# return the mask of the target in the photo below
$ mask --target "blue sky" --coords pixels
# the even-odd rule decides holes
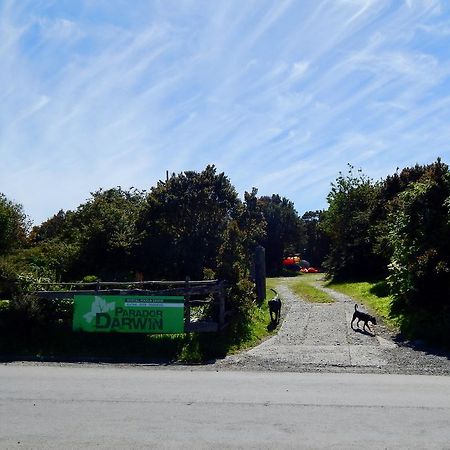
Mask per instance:
[[[0,0],[0,192],[22,205],[36,224],[62,209],[74,209],[100,187],[150,188],[169,171],[201,170],[209,163],[226,173],[241,195],[255,186],[261,195],[278,193],[294,201],[298,212],[324,208],[331,183],[349,162],[376,180],[410,164],[431,162],[440,156],[450,164],[450,2],[435,0],[238,0],[156,0],[152,1],[98,0],[48,1]]]

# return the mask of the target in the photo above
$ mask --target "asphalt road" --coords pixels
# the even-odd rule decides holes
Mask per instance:
[[[434,376],[331,373],[237,372],[233,371],[173,370],[157,368],[84,365],[32,365],[14,363],[0,365],[0,448],[22,449],[131,448],[268,448],[272,449],[287,448],[450,448],[450,377]]]

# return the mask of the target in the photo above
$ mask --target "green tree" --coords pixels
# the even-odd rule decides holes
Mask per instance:
[[[72,274],[79,278],[89,275],[96,275],[109,280],[120,280],[133,278],[133,267],[135,263],[135,249],[139,242],[139,238],[136,226],[138,217],[144,205],[144,193],[137,190],[126,190],[119,187],[103,191],[102,189],[91,194],[92,198],[79,207],[75,213],[69,216],[68,227],[73,234],[80,248],[79,254],[72,269]]]
[[[324,265],[332,277],[341,279],[362,278],[374,278],[383,273],[383,260],[374,251],[375,242],[372,231],[374,220],[374,212],[378,203],[380,186],[365,175],[359,170],[355,176],[353,166],[349,165],[348,175],[341,174],[332,185],[331,191],[327,197],[329,208],[324,214],[323,229],[330,239],[330,250]]]
[[[281,272],[282,268],[282,260],[286,253],[298,253],[303,248],[305,236],[303,224],[292,202],[286,198],[275,194],[270,197],[264,196],[259,199],[259,204],[264,216],[266,223],[266,237],[262,244],[265,248],[266,252],[266,269],[269,274],[276,274]]]
[[[126,190],[119,187],[106,190],[101,189],[91,194],[91,198],[79,206],[76,211],[60,211],[54,216],[32,230],[31,237],[36,249],[28,256],[41,262],[46,260],[47,267],[56,269],[56,277],[65,280],[78,280],[87,275],[95,275],[106,280],[116,280],[133,279],[133,270],[136,263],[135,253],[139,238],[136,227],[137,219],[144,204],[144,193],[137,190]]]
[[[399,195],[420,179],[427,172],[427,166],[422,166],[417,164],[413,167],[408,167],[399,171],[399,169],[392,175],[387,176],[379,185],[379,196],[378,201],[373,211],[371,232],[375,253],[383,260],[382,267],[386,267],[386,271],[382,274],[388,276],[387,267],[392,257],[393,248],[390,241],[390,230],[392,226],[392,221],[387,218],[394,216],[399,206]]]
[[[192,278],[201,279],[206,268],[216,272],[218,252],[223,243],[225,234],[231,221],[238,219],[241,205],[235,190],[223,172],[218,174],[214,166],[208,166],[201,172],[187,171],[177,175],[173,174],[166,182],[159,182],[150,192],[139,220],[139,231],[143,234],[140,249],[141,255],[140,264],[147,277],[174,279],[182,279],[188,275]]]
[[[23,210],[22,205],[15,203],[7,198],[4,194],[0,193],[0,256],[10,252],[25,245],[29,228],[29,221]]]
[[[267,234],[267,223],[264,216],[262,205],[257,196],[257,189],[253,188],[251,192],[245,192],[244,197],[244,201],[241,205],[237,219],[239,228],[243,234],[243,247],[247,262],[252,258],[256,247],[265,241]]]
[[[395,210],[387,217],[390,225],[389,241],[393,258],[389,267],[390,273],[388,279],[394,299],[394,311],[402,315],[402,329],[408,336],[421,337],[450,347],[450,174],[447,165],[438,160],[437,162],[425,167],[421,177],[398,195]]]
[[[26,247],[28,243],[28,232],[30,225],[29,221],[23,210],[22,205],[16,203],[6,198],[4,194],[0,193],[0,298],[12,298],[14,294],[18,291],[18,284],[24,273],[22,272],[23,268],[18,265],[14,260],[17,254],[26,251]]]
[[[449,304],[450,283],[450,175],[447,165],[439,161],[427,167],[421,178],[399,194],[395,209],[389,217],[390,230],[389,240],[392,251],[392,261],[390,265],[390,281],[398,306],[406,306],[429,305],[433,308],[438,304]]]
[[[66,226],[69,214],[62,210],[59,211],[59,212],[38,226],[34,226],[30,234],[30,241],[35,244],[57,238],[57,239],[62,237],[67,228]]]
[[[329,251],[329,239],[323,230],[321,225],[324,217],[324,211],[309,211],[304,213],[301,219],[304,225],[306,241],[305,244],[304,249],[301,253],[302,258],[310,262],[314,266],[320,267],[325,259]]]

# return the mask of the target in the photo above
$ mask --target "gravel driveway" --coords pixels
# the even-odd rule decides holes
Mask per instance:
[[[349,372],[418,374],[450,374],[450,355],[439,354],[429,349],[422,348],[403,342],[396,342],[396,336],[387,329],[379,319],[374,336],[360,330],[352,331],[350,324],[354,310],[355,301],[348,296],[317,285],[331,295],[335,301],[327,304],[305,302],[290,291],[281,278],[277,289],[283,302],[282,320],[277,334],[251,350],[230,356],[213,365],[218,368],[239,370]]]

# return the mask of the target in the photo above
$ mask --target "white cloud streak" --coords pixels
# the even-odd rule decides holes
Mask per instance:
[[[385,176],[397,167],[450,156],[450,63],[448,53],[448,5],[437,1],[352,0],[304,2],[262,0],[253,2],[136,2],[134,10],[119,0],[115,2],[81,2],[79,9],[66,9],[57,2],[5,2],[0,12],[0,56],[4,69],[0,74],[0,191],[20,202],[37,223],[61,209],[74,208],[95,189],[117,185],[149,188],[168,171],[199,169],[212,162],[227,173],[240,192],[259,186],[261,194],[279,193],[294,200],[299,211],[324,207],[329,184],[348,161],[361,167],[374,177]]]

